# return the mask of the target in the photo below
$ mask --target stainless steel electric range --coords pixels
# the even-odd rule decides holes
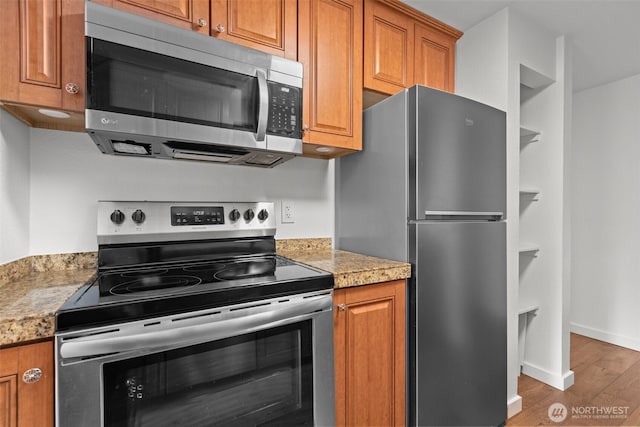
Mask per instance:
[[[275,254],[276,221],[273,203],[154,202],[98,202],[98,273],[61,307],[56,318],[56,422],[58,426],[88,426],[329,425],[334,424],[332,275]]]

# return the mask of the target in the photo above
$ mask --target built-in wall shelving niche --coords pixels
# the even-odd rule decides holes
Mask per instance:
[[[540,137],[541,135],[539,131],[530,129],[522,126],[520,128],[520,143],[522,144],[526,144],[540,141]]]
[[[521,244],[520,248],[519,249],[519,254],[522,255],[537,257],[540,251],[540,247],[538,245],[532,244]]]
[[[520,189],[519,193],[521,198],[528,198],[526,199],[537,201],[540,197],[540,193],[541,193],[539,189],[531,188],[523,188],[525,187],[521,188]]]

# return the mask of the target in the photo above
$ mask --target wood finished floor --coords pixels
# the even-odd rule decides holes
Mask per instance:
[[[571,353],[570,366],[574,374],[575,384],[564,392],[524,375],[519,376],[518,390],[523,399],[523,411],[506,421],[508,426],[640,426],[640,352],[635,351],[575,334],[571,334]],[[552,421],[548,415],[549,406],[556,402],[564,404],[568,411],[568,416],[563,422],[557,423]],[[573,410],[585,412],[597,410],[602,411],[612,407],[618,407],[619,416],[602,416],[572,415]]]

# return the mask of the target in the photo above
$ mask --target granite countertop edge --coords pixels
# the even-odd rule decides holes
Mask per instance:
[[[53,338],[55,330],[55,313],[76,291],[96,274],[96,265],[97,255],[94,251],[84,253],[45,255],[28,257],[0,266],[0,348]],[[409,278],[411,274],[411,264],[372,257],[341,250],[331,249],[331,238],[320,238],[316,239],[289,239],[276,242],[278,254],[334,275],[334,289],[366,285]]]

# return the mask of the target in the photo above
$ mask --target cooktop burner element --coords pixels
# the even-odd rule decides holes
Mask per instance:
[[[117,284],[110,288],[109,292],[114,295],[121,295],[142,292],[163,291],[174,292],[178,289],[190,288],[201,283],[203,280],[195,276],[173,275],[167,276],[154,276],[142,277],[132,280],[128,280]]]
[[[57,313],[57,330],[127,321],[294,294],[333,288],[333,278],[330,274],[279,256],[275,255],[275,215],[273,203],[149,202],[98,202],[98,272],[95,278],[81,288]]]
[[[276,265],[275,258],[252,261],[242,261],[227,265],[225,268],[215,273],[214,278],[218,280],[231,280],[249,277],[254,277],[267,275],[271,275],[275,270]]]

